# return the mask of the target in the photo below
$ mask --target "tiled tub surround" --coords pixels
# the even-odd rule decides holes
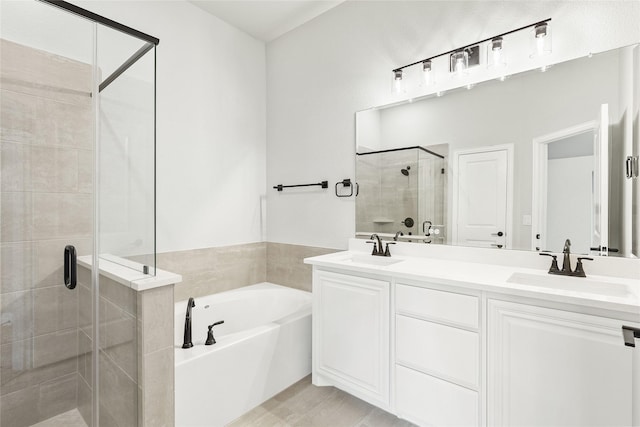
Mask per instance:
[[[146,276],[117,264],[100,260],[101,273],[99,281],[100,295],[99,332],[100,426],[174,426],[173,330],[174,284],[181,282],[180,276],[158,270],[156,277]],[[89,260],[84,256],[79,262],[80,315],[79,334],[80,340],[78,406],[84,420],[91,426],[91,373],[92,361],[91,300]]]
[[[2,315],[0,373],[1,412],[0,424],[7,427],[30,425],[78,406],[78,397],[84,397],[76,390],[82,383],[78,368],[78,349],[81,343],[78,332],[78,304],[80,292],[67,291],[62,282],[62,252],[66,244],[74,245],[80,254],[89,253],[91,248],[92,188],[92,141],[90,84],[91,68],[84,64],[0,39],[0,149],[1,153],[0,204],[1,311]]]
[[[204,296],[266,281],[307,291],[311,291],[311,267],[303,263],[304,258],[336,252],[336,250],[323,248],[267,242],[260,242],[238,245],[162,253],[157,254],[157,267],[181,274],[184,282],[175,288],[175,300],[179,301],[194,297]]]

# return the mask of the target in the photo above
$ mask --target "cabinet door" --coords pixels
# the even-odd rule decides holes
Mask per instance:
[[[316,271],[314,275],[313,294],[313,338],[314,376],[319,375],[326,381],[373,404],[386,408],[389,400],[389,282],[321,271]]]
[[[489,300],[488,308],[488,425],[497,426],[620,426],[632,424],[633,400],[639,397],[633,395],[633,349],[624,345],[621,332],[622,322],[611,319],[508,302]]]

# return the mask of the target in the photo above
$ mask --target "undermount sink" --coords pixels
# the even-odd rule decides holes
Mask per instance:
[[[588,278],[583,278],[567,276],[519,273],[513,273],[506,282],[510,283],[551,288],[563,290],[590,293],[604,296],[621,297],[629,297],[632,293],[627,286],[621,284],[605,282]]]
[[[345,258],[340,260],[342,262],[356,264],[368,265],[379,266],[389,266],[403,261],[404,260],[390,257],[378,256],[359,254],[352,254]]]

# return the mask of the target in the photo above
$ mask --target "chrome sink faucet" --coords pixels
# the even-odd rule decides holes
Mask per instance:
[[[562,269],[558,269],[557,259],[557,255],[549,253],[541,253],[538,255],[552,257],[552,263],[550,269],[548,270],[548,274],[563,275],[577,277],[586,277],[582,262],[584,260],[593,260],[593,258],[587,257],[578,257],[575,270],[571,270],[570,248],[571,244],[570,239],[566,239],[563,250],[563,264]]]

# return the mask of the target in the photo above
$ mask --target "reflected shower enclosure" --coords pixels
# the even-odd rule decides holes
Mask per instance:
[[[137,309],[134,294],[98,273],[101,259],[119,263],[141,277],[155,274],[155,63],[157,39],[64,2],[34,1],[1,1],[0,6],[0,68],[1,228],[0,232],[1,292],[0,424],[4,427],[32,425],[62,415],[66,426],[134,425],[138,423]],[[76,288],[67,289],[64,276],[65,250],[73,247],[79,261]]]
[[[396,234],[401,231],[403,240],[407,240],[409,235],[418,235],[423,237],[412,241],[430,243],[443,243],[445,236],[442,232],[446,211],[444,194],[446,186],[445,159],[446,145],[438,146],[438,151],[418,146],[377,151],[360,147],[356,157],[356,174],[359,186],[359,192],[356,202],[356,233],[362,236],[378,233]],[[439,234],[433,234],[434,226],[439,226]]]

